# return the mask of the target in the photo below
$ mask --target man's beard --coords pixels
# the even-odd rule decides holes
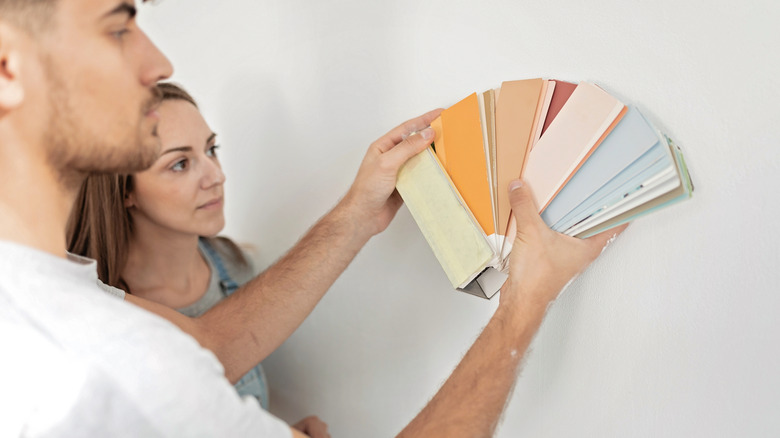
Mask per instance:
[[[149,111],[160,104],[159,95],[150,89],[150,98],[139,111],[137,119],[123,121],[123,126],[115,131],[124,133],[124,138],[101,138],[96,132],[102,128],[94,125],[100,121],[80,119],[79,111],[75,109],[71,98],[80,91],[72,91],[59,78],[53,65],[47,61],[47,77],[49,96],[49,123],[43,137],[47,150],[48,161],[52,168],[59,172],[61,181],[79,181],[88,174],[133,173],[144,170],[151,166],[157,158],[160,150],[160,142],[155,125],[151,133],[142,131],[151,128],[143,123]],[[112,111],[115,107],[107,107],[104,111]]]

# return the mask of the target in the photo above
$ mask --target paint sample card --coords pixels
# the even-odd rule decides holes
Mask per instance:
[[[526,80],[504,82],[501,87],[496,105],[496,147],[497,203],[499,232],[503,232],[508,223],[511,207],[506,189],[510,181],[517,178],[521,175],[527,151],[532,140],[532,135],[539,101],[542,97],[544,79],[530,79]]]
[[[491,199],[489,171],[483,138],[483,125],[478,98],[476,92],[441,113],[440,118],[440,127],[438,121],[432,124],[435,133],[434,142],[437,154],[455,186],[486,234],[491,235],[495,232]]]
[[[555,85],[554,90],[546,117],[544,123],[543,122],[542,136],[544,133],[568,100],[571,95],[577,87],[578,84],[555,80],[551,80]]]
[[[493,253],[479,225],[464,204],[457,191],[453,189],[452,183],[430,147],[404,164],[398,174],[397,189],[418,225],[453,286],[457,288],[467,285],[472,278],[483,270],[493,257]]]

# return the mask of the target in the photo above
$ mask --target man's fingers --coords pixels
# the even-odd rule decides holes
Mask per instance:
[[[396,144],[400,142],[412,132],[420,131],[429,126],[441,113],[444,110],[440,108],[428,112],[418,117],[406,121],[387,133],[387,137]]]
[[[316,416],[308,416],[292,426],[293,429],[302,432],[312,438],[326,438],[330,437],[327,424]]]
[[[517,226],[518,233],[529,224],[533,224],[540,220],[537,207],[530,188],[526,183],[519,179],[511,181],[508,188],[509,192],[509,198],[512,210]]]
[[[388,151],[403,141],[405,137],[414,132],[420,131],[429,126],[432,121],[441,114],[442,109],[435,109],[421,116],[409,120],[401,124],[376,141],[375,146],[383,153]]]
[[[390,150],[383,154],[382,158],[385,162],[385,166],[396,171],[407,161],[415,155],[421,152],[428,147],[432,143],[434,136],[434,132],[432,128],[428,127],[417,133],[406,138]]]

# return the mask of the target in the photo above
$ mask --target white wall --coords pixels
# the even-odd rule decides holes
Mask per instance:
[[[594,81],[628,102],[635,103],[684,149],[697,189],[693,200],[639,220],[557,301],[537,337],[498,434],[502,437],[780,436],[780,289],[777,222],[780,161],[780,32],[771,27],[780,21],[780,4],[774,0],[724,1],[658,0],[650,3],[619,0],[486,1],[336,0],[219,1],[167,0],[155,7],[142,7],[141,22],[177,67],[175,77],[196,95],[224,147],[222,157],[228,176],[227,235],[259,245],[262,263],[272,263],[345,192],[369,143],[403,120],[508,80],[536,77]],[[315,412],[328,422],[334,437],[390,436],[400,430],[432,396],[492,314],[497,303],[454,292],[407,211],[403,208],[389,230],[369,243],[302,327],[266,363],[273,391],[273,411],[289,422]]]

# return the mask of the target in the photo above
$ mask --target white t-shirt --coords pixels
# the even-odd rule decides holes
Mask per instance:
[[[128,437],[291,437],[289,426],[261,409],[254,398],[240,398],[224,376],[223,367],[213,354],[169,322],[107,293],[99,287],[95,262],[78,258],[67,260],[21,245],[0,241],[0,436],[51,437],[95,436]]]

